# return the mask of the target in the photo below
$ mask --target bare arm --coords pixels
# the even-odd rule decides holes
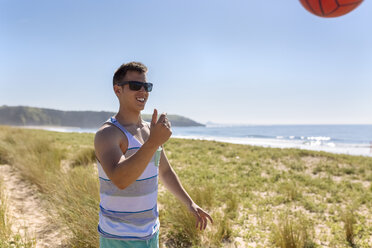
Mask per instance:
[[[213,224],[213,220],[209,214],[201,208],[195,203],[193,201],[186,191],[183,187],[176,173],[171,166],[166,156],[164,149],[163,150],[161,156],[159,168],[159,175],[160,179],[167,189],[174,195],[182,202],[187,206],[190,211],[196,218],[196,229],[200,224],[200,230],[205,229],[207,225],[207,217]]]
[[[131,184],[142,174],[158,147],[168,140],[171,134],[170,128],[162,124],[162,122],[166,115],[161,115],[158,122],[155,124],[157,117],[157,113],[155,109],[153,116],[153,125],[151,128],[150,135],[148,139],[136,153],[128,158],[125,157],[120,146],[120,137],[115,129],[105,128],[97,132],[94,140],[96,155],[106,174],[113,183],[120,189],[124,189]],[[128,146],[127,142],[122,148],[126,150]]]
[[[164,149],[163,149],[161,153],[160,163],[159,168],[159,177],[162,182],[169,191],[174,195],[183,203],[187,206],[191,205],[193,202],[191,198],[183,187],[176,173],[170,165],[170,164],[166,156]]]
[[[134,155],[128,158],[124,156],[119,143],[118,138],[112,136],[117,135],[116,130],[106,128],[98,132],[95,137],[95,149],[96,155],[109,179],[120,189],[124,189],[132,183],[142,174],[157,148],[157,147],[146,142]]]

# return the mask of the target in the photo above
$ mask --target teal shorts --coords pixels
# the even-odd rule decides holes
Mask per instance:
[[[125,240],[110,239],[102,237],[100,237],[100,248],[159,248],[159,230],[151,239],[147,240],[123,241]]]

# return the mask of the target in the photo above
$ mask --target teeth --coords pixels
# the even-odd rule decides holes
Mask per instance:
[[[137,98],[138,101],[144,102],[145,99],[143,98]]]

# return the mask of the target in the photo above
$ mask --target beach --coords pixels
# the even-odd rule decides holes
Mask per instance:
[[[372,247],[372,158],[365,156],[354,156],[292,148],[286,149],[245,145],[196,139],[171,138],[164,146],[168,159],[180,178],[185,188],[196,202],[211,213],[215,223],[202,232],[195,229],[194,217],[189,215],[185,207],[174,198],[160,182],[159,188],[158,203],[161,224],[160,239],[161,247],[281,247],[281,242],[286,242],[287,230],[292,229],[300,244],[306,244],[310,247],[348,247],[352,244],[367,248]],[[75,245],[82,247],[98,247],[98,235],[97,231],[99,196],[99,184],[93,149],[93,133],[60,132],[31,129],[23,129],[0,126],[0,158],[2,171],[8,171],[21,178],[34,188],[44,204],[40,204],[56,211],[44,213],[59,228],[55,235],[60,237],[60,244]],[[28,235],[36,241],[33,247],[43,247],[49,238],[42,237],[40,229],[30,230]],[[30,217],[9,207],[8,215],[16,218],[38,223],[37,217]],[[10,179],[2,178],[3,191],[13,194],[7,183]],[[5,243],[10,240],[2,236],[1,242]],[[351,232],[346,229],[351,226]]]

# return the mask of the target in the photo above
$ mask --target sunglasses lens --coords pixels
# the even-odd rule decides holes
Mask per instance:
[[[152,91],[152,85],[153,87],[152,83],[145,83],[133,81],[129,82],[125,82],[129,84],[129,86],[130,90],[137,91],[139,91],[142,87],[143,86],[145,90],[145,91],[150,92]]]
[[[147,83],[147,87],[146,85],[145,89],[147,92],[151,92],[152,91],[152,87],[153,87],[152,83]]]
[[[141,83],[137,82],[129,82],[129,88],[134,91],[137,91],[141,89],[142,85]]]

